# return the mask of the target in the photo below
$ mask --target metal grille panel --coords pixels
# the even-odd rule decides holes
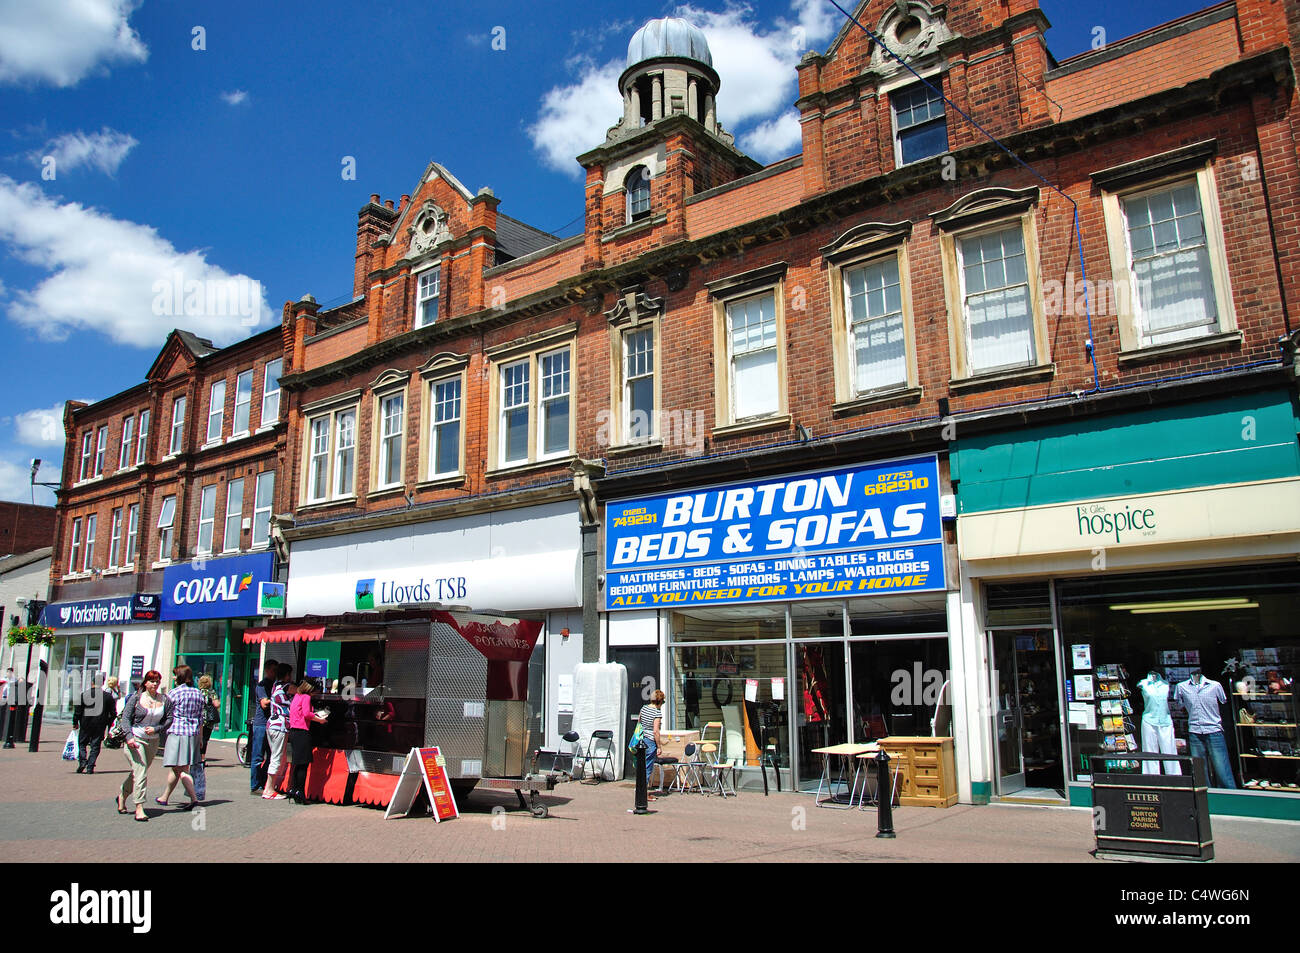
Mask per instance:
[[[465,699],[430,698],[427,705],[427,724],[425,741],[427,746],[438,746],[445,758],[449,777],[456,778],[470,775],[462,774],[462,761],[484,761],[486,717],[464,717]]]
[[[526,703],[519,701],[489,701],[487,705],[487,749],[484,762],[485,774],[499,776],[522,776],[525,772],[529,735],[527,728],[527,718]]]
[[[429,634],[426,625],[416,626],[393,626],[388,631],[385,658],[384,685],[386,694],[393,697],[418,698],[425,694],[428,659]]]

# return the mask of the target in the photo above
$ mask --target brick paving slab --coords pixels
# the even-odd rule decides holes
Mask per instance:
[[[126,768],[120,751],[104,751],[95,776],[77,776],[53,744],[33,755],[24,748],[0,752],[0,849],[7,861],[87,861],[130,857],[147,841],[151,856],[174,860],[217,861],[263,860],[269,845],[327,845],[329,860],[498,862],[691,860],[703,862],[970,861],[1092,864],[1091,812],[1085,809],[958,805],[948,809],[900,808],[895,811],[896,840],[877,839],[875,812],[817,809],[808,795],[744,793],[734,799],[675,794],[654,802],[650,816],[630,815],[634,792],[631,782],[562,785],[547,800],[552,816],[543,820],[518,811],[513,793],[475,792],[458,821],[437,825],[428,817],[385,821],[379,809],[267,802],[247,794],[247,771],[234,762],[232,745],[213,741],[210,748],[208,805],[190,815],[153,804],[166,772],[157,764],[151,769],[147,825],[116,814],[111,801]],[[1300,824],[1215,818],[1216,858],[1221,862],[1300,862]]]

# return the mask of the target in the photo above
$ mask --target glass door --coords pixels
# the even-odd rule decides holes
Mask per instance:
[[[1022,734],[1022,714],[1020,709],[1015,652],[1015,632],[997,631],[990,633],[990,656],[993,661],[990,692],[993,703],[993,723],[999,781],[997,794],[1009,795],[1025,788],[1025,772],[1021,740]]]
[[[825,769],[825,755],[816,753],[818,749],[848,742],[847,707],[845,693],[845,646],[843,642],[822,641],[794,644],[795,691],[792,706],[796,714],[798,754],[798,785],[801,790],[811,791],[816,789]],[[832,765],[832,779],[836,776],[839,766],[837,762]]]

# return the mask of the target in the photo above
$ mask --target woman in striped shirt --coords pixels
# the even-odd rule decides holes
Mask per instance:
[[[662,690],[656,690],[653,694],[651,702],[640,709],[639,720],[643,734],[643,739],[646,746],[646,782],[648,788],[658,748],[660,743],[660,732],[662,725],[662,711],[666,696]],[[653,796],[648,799],[654,800]]]

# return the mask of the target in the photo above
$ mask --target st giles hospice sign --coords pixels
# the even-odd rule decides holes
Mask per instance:
[[[942,590],[945,586],[937,456],[925,456],[723,485],[699,490],[612,502],[605,507],[605,610],[638,609],[687,604],[708,605],[865,596],[894,592]]]

